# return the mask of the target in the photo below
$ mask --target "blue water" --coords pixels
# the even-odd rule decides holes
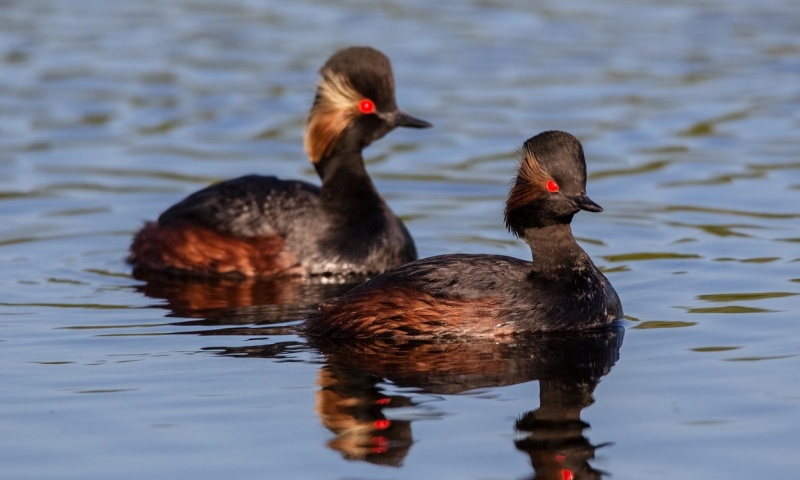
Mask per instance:
[[[795,478],[800,420],[800,221],[800,16],[793,0],[672,2],[407,2],[102,1],[6,0],[0,6],[0,259],[6,273],[0,279],[0,479],[184,478],[379,479],[664,478]],[[530,252],[502,227],[502,205],[515,167],[515,148],[543,129],[566,129],[583,140],[589,166],[588,194],[606,209],[602,214],[579,213],[572,224],[577,237],[616,287],[627,313],[623,331],[515,342],[334,348],[310,345],[293,333],[307,306],[346,287],[258,282],[207,284],[135,279],[124,261],[131,234],[169,205],[211,182],[253,172],[317,181],[302,149],[302,134],[319,67],[333,51],[349,44],[371,44],[392,58],[400,108],[435,125],[432,130],[397,130],[366,150],[369,171],[392,208],[405,219],[422,256],[458,252],[500,253],[529,259]]]

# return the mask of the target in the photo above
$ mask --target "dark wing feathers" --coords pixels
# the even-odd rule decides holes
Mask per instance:
[[[425,258],[409,263],[381,275],[359,288],[379,288],[385,285],[401,286],[418,290],[436,296],[446,296],[467,299],[478,299],[493,295],[498,285],[506,285],[522,282],[530,267],[530,262],[511,257],[498,255],[464,254],[452,254]],[[468,283],[461,282],[461,278],[469,279]]]
[[[319,187],[305,182],[282,180],[273,176],[248,175],[214,184],[190,195],[161,214],[158,221],[162,226],[181,221],[190,220],[211,228],[216,231],[242,237],[260,237],[284,233],[281,218],[290,221],[300,215],[316,211],[319,203]],[[281,212],[280,216],[273,215],[273,212]]]

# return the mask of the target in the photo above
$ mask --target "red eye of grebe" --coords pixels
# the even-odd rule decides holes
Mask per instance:
[[[371,114],[375,112],[375,106],[374,102],[368,99],[364,99],[359,102],[358,108],[360,112],[364,114]]]
[[[551,192],[558,192],[559,188],[559,185],[554,181],[553,180],[549,180],[546,185],[547,190]]]

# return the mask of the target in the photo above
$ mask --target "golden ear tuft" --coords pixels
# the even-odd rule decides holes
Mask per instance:
[[[535,155],[530,149],[526,149],[520,152],[522,156],[518,170],[518,174],[511,188],[506,206],[506,211],[508,211],[527,205],[543,194],[550,190],[548,186],[551,182],[558,188],[552,178],[541,166],[537,160]]]
[[[322,75],[314,105],[311,110],[304,143],[305,149],[311,160],[315,164],[330,153],[341,134],[359,112],[358,107],[362,97],[353,87],[348,79],[343,75],[334,73],[329,70],[324,70]]]
[[[322,72],[322,77],[318,89],[318,98],[330,108],[335,108],[341,110],[347,110],[356,107],[363,96],[354,88],[348,78],[344,75],[327,70]]]

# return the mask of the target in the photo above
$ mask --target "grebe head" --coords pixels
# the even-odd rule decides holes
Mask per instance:
[[[316,164],[322,159],[331,154],[348,127],[359,128],[359,147],[364,148],[396,127],[427,128],[432,124],[401,112],[396,105],[394,90],[394,80],[389,59],[379,51],[369,47],[350,47],[338,51],[330,57],[320,70],[321,77],[309,118],[305,139],[305,148],[312,162]]]
[[[517,176],[511,186],[505,209],[505,220],[507,228],[518,237],[522,237],[526,229],[546,227],[555,224],[569,224],[574,214],[581,210],[600,213],[603,209],[586,195],[586,166],[582,145],[573,135],[560,131],[546,131],[527,140],[520,151],[521,158]]]

